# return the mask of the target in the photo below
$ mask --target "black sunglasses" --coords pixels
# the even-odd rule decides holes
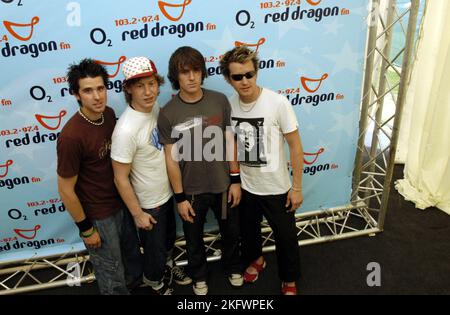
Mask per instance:
[[[249,79],[253,78],[256,74],[256,71],[251,71],[244,74],[234,74],[230,76],[234,81],[241,81],[245,75],[245,78]]]

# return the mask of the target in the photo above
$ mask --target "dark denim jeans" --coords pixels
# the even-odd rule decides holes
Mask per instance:
[[[193,196],[189,195],[188,197],[196,214],[194,218],[194,223],[183,221],[183,228],[186,241],[187,254],[188,258],[188,270],[191,276],[194,281],[207,281],[207,264],[205,248],[203,237],[204,224],[207,212],[211,208],[219,224],[219,228],[221,236],[222,252],[222,261],[226,274],[237,273],[242,273],[241,269],[239,249],[239,213],[237,208],[227,208],[227,219],[221,219],[222,203],[222,193],[217,194],[201,194]]]
[[[122,259],[121,246],[121,241],[123,221],[123,215],[126,209],[122,209],[112,216],[102,220],[93,220],[93,224],[100,235],[101,241],[101,247],[97,249],[88,248],[89,255],[93,266],[95,275],[101,294],[106,295],[120,294],[125,295],[129,294],[126,284],[124,273],[124,267]]]
[[[137,231],[132,216],[128,212],[125,216],[124,223],[123,251],[127,282],[128,286],[132,287],[142,281],[142,274],[151,282],[159,283],[163,278],[167,260],[171,258],[171,254],[173,249],[176,237],[176,227],[173,203],[172,197],[164,204],[159,207],[152,209],[142,209],[151,215],[157,222],[150,231],[141,230]],[[142,255],[139,249],[141,245],[145,253]]]
[[[279,276],[282,281],[289,282],[297,281],[300,276],[300,258],[295,217],[295,212],[286,212],[285,204],[287,198],[287,194],[262,196],[253,194],[242,189],[242,198],[240,206],[241,232],[241,249],[244,266],[248,266],[252,262],[262,255],[262,243],[261,226],[262,216],[265,216],[272,230],[275,241]]]
[[[143,267],[143,256],[140,249],[140,243],[137,230],[132,216],[129,210],[124,211],[123,226],[123,231],[121,240],[123,261],[124,261],[125,276],[127,287],[131,290],[137,287],[142,283]]]

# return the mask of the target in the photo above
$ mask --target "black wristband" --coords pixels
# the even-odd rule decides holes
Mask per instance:
[[[75,222],[80,232],[81,233],[82,233],[89,230],[94,226],[88,218],[83,219],[85,220],[79,222]]]
[[[187,200],[186,196],[184,192],[180,192],[182,193],[174,193],[174,196],[177,203],[179,203],[183,202]]]
[[[235,175],[230,175],[230,184],[240,184],[241,182],[241,178],[239,174]]]

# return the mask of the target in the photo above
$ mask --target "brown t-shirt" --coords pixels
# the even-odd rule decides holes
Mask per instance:
[[[226,160],[225,131],[230,124],[231,107],[228,100],[224,94],[211,90],[203,89],[203,98],[195,103],[186,103],[178,95],[172,98],[161,110],[158,119],[158,127],[160,134],[160,143],[165,144],[173,144],[181,140],[183,144],[183,154],[180,158],[179,166],[181,171],[183,187],[185,194],[221,193],[227,190],[229,185],[229,166]],[[210,149],[212,137],[217,140],[218,147],[211,151],[223,153],[215,155],[216,159],[209,159],[202,154]],[[210,135],[205,131],[207,127],[213,127],[221,131],[220,134]]]
[[[58,159],[57,170],[58,175],[64,178],[68,178],[78,175],[75,191],[82,205],[87,217],[91,219],[104,219],[116,213],[123,205],[117,190],[114,184],[114,178],[110,155],[111,141],[111,137],[116,121],[116,117],[114,112],[111,108],[107,107],[104,113],[104,123],[100,126],[93,125],[84,119],[78,112],[73,115],[63,128],[57,142],[57,155]]]

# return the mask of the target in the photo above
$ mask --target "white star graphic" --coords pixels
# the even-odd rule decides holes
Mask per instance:
[[[303,111],[309,115],[311,114],[311,111],[313,107],[313,105],[305,103],[304,103],[300,105]],[[304,94],[300,94],[300,97],[305,96]]]
[[[283,23],[279,24],[278,30],[279,32],[279,39],[282,39],[289,31],[294,30],[306,31],[310,31],[310,30],[306,25],[305,27],[304,21],[297,21],[294,23]]]
[[[306,46],[302,48],[301,47],[300,52],[303,54],[311,54],[312,52],[312,48],[310,46]]]
[[[320,139],[320,140],[314,148],[318,151],[322,148],[323,148],[327,151],[326,152],[330,153],[334,151],[332,148],[333,144],[332,142],[325,141],[322,139]]]
[[[316,130],[317,128],[317,126],[311,123],[306,127],[307,130],[312,131]]]
[[[365,19],[369,12],[369,5],[368,5],[357,8],[351,9],[350,10],[351,14],[360,15],[360,16],[364,16]]]
[[[358,115],[353,112],[351,112],[347,114],[331,113],[331,114],[334,118],[335,122],[334,126],[327,131],[331,132],[339,132],[344,131],[348,137],[352,136],[357,128]]]
[[[215,50],[214,57],[218,57],[218,56],[223,54],[227,51],[232,47],[234,46],[236,40],[244,41],[244,39],[235,39],[230,30],[227,26],[223,32],[220,39],[214,40],[203,40],[203,44],[204,43]],[[204,56],[207,57],[209,56]]]
[[[15,125],[10,127],[13,128],[21,128],[27,125],[37,124],[40,126],[36,120],[34,115],[43,109],[39,103],[35,101],[34,103],[28,104],[26,108],[20,109],[16,109],[12,115],[10,117],[10,124],[12,123],[17,124],[18,120],[21,124],[17,126]]]
[[[324,33],[325,34],[333,34],[337,35],[340,28],[341,28],[345,25],[344,24],[340,24],[338,20],[336,18],[334,21],[329,24],[325,24],[323,25],[325,30]]]
[[[44,182],[52,180],[55,181],[57,172],[56,174],[57,163],[55,159],[52,164],[50,166],[43,168],[38,168],[39,172],[40,171],[45,174],[43,175],[45,176],[41,177],[41,182]]]
[[[13,165],[10,166],[13,171],[18,174],[22,173],[23,168],[20,163],[16,162],[15,160],[13,164]]]
[[[331,74],[335,74],[339,72],[344,70],[348,70],[354,72],[358,72],[362,70],[361,65],[361,61],[364,54],[353,51],[349,43],[347,42],[339,53],[335,54],[327,54],[322,56],[334,62],[334,67]]]
[[[39,145],[32,145],[30,144],[29,146],[25,147],[22,146],[14,148],[9,154],[11,156],[25,156],[31,161],[35,161],[36,157],[37,156],[35,152],[44,149],[44,147]]]

